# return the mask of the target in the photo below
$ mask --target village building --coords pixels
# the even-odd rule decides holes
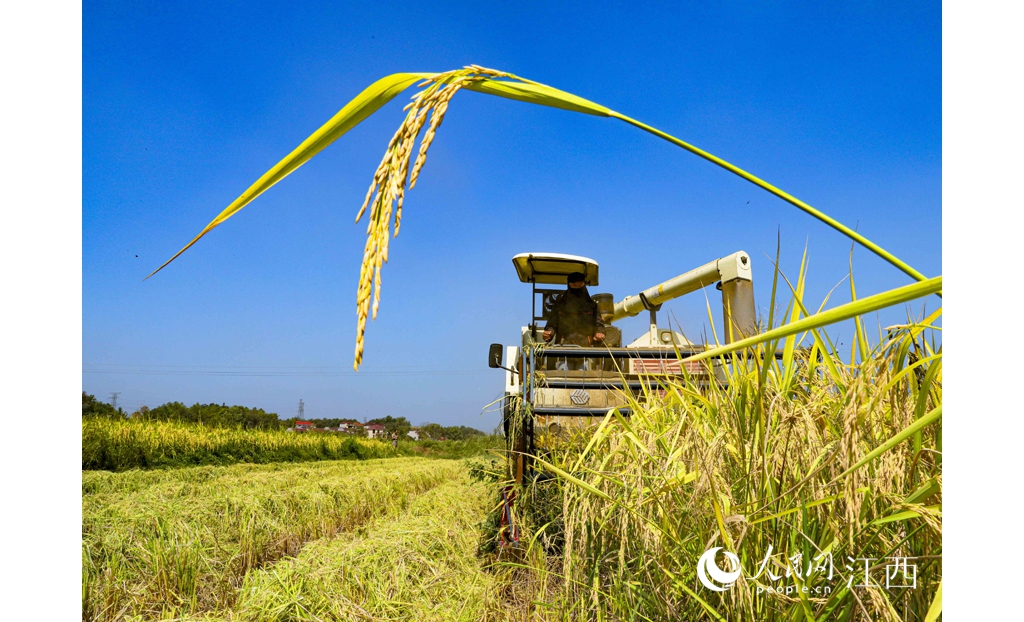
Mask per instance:
[[[349,422],[345,431],[348,433],[361,434],[364,432],[365,425],[357,422]]]

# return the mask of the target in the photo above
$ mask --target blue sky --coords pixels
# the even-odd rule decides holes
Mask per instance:
[[[939,3],[865,3],[835,7],[812,3],[701,6],[540,3],[490,10],[477,4],[325,3],[85,3],[83,71],[83,389],[104,398],[114,390],[128,409],[170,401],[238,403],[293,416],[301,397],[308,417],[397,417],[493,429],[499,417],[479,411],[501,393],[501,374],[485,367],[489,342],[514,343],[529,313],[528,287],[516,279],[510,257],[525,250],[583,254],[601,262],[602,290],[620,298],[738,249],[752,254],[757,302],[766,313],[777,237],[781,238],[782,270],[795,277],[805,245],[811,262],[807,299],[818,304],[849,272],[849,240],[787,204],[698,158],[622,123],[465,92],[456,95],[416,188],[407,195],[401,235],[392,243],[378,319],[368,326],[365,363],[359,374],[350,371],[355,333],[355,290],[366,227],[352,222],[387,141],[401,120],[402,95],[225,223],[151,280],[142,279],[181,247],[238,194],[368,84],[391,72],[445,70],[472,63],[503,69],[597,101],[722,156],[848,224],[927,275],[941,274],[941,7]],[[909,278],[858,247],[853,258],[857,289],[863,296],[908,283]],[[697,293],[665,306],[690,336],[708,330],[705,298]],[[870,322],[885,325],[905,319],[905,310],[890,310]],[[628,340],[643,330],[642,319],[621,323]],[[845,281],[828,304],[850,300]],[[831,332],[848,346],[846,327]],[[717,321],[717,292],[708,292]]]

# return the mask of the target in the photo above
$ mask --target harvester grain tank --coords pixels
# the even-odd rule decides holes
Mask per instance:
[[[669,380],[694,384],[724,381],[720,363],[688,362],[686,358],[713,346],[693,344],[678,331],[658,326],[657,313],[665,302],[712,285],[721,291],[723,312],[722,343],[729,343],[757,333],[750,256],[740,250],[616,302],[611,294],[603,293],[592,296],[606,325],[604,342],[586,346],[544,343],[539,323],[549,321],[554,297],[565,291],[567,275],[581,272],[587,287],[599,286],[599,264],[590,258],[556,253],[522,253],[512,258],[520,282],[531,284],[532,311],[529,324],[521,328],[521,344],[512,346],[490,345],[488,365],[505,370],[505,390],[502,402],[503,424],[512,459],[512,476],[520,484],[532,473],[532,457],[539,448],[606,415],[613,408],[628,417],[630,400],[641,399],[660,383]],[[636,316],[645,311],[649,312],[649,331],[624,346],[621,332],[613,323],[624,318]]]

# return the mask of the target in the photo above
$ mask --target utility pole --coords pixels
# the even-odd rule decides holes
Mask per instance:
[[[298,412],[298,416],[299,420],[303,420],[304,418],[304,404],[302,399],[299,400]]]
[[[116,411],[117,409],[117,399],[120,394],[120,392],[111,392],[110,396],[111,398],[111,405]]]

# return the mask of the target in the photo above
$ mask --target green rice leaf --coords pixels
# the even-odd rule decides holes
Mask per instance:
[[[942,610],[942,581],[940,580],[939,586],[931,605],[926,615],[924,622],[935,622],[941,614]]]
[[[609,501],[614,501],[609,495],[592,485],[572,475],[539,457],[535,456],[534,460],[563,479],[589,492]]]
[[[707,612],[720,622],[726,622],[726,619],[714,609],[711,605],[685,584],[679,581],[676,585],[697,601]]]
[[[923,483],[920,487],[908,496],[905,501],[907,503],[917,503],[922,500],[925,500],[937,493],[941,492],[941,486],[935,478],[932,478]]]
[[[738,167],[699,148],[655,128],[616,112],[612,111],[609,116],[614,117],[675,144],[680,147],[729,171],[780,198],[859,243],[916,280],[923,281],[926,277],[901,260],[872,242],[857,232],[799,199]]]
[[[913,300],[924,296],[941,292],[942,286],[942,277],[938,276],[919,282],[870,296],[802,319],[728,345],[712,348],[687,358],[691,362],[710,358],[738,351],[770,341],[842,321],[860,315]]]
[[[856,360],[855,354],[859,353],[863,362],[868,359],[868,342],[865,329],[859,316],[854,316],[855,330],[853,339],[851,357],[851,363]],[[851,295],[851,302],[857,299],[853,269],[853,257],[854,249],[851,245],[850,256],[849,279]]]
[[[901,521],[910,519],[920,517],[921,513],[913,510],[906,510],[872,521],[870,524],[875,526],[893,522]],[[934,505],[924,508],[927,510],[934,513],[941,512],[941,505]]]
[[[925,276],[855,231],[793,196],[728,162],[662,131],[588,100],[560,90],[516,76],[514,80],[482,79],[465,85],[465,89],[515,100],[598,116],[616,118],[673,143],[737,175],[786,201],[861,244],[896,267],[919,281],[924,281]],[[429,79],[438,74],[430,73],[399,73],[384,77],[367,88],[287,156],[262,176],[226,208],[187,245],[148,276],[153,275],[171,262],[207,233],[289,174],[418,80]]]
[[[415,82],[430,77],[435,74],[413,73],[400,73],[387,76],[373,83],[352,100],[290,153],[264,174],[210,222],[195,238],[147,277],[153,276],[209,232],[243,208],[261,194],[312,158],[330,144],[353,128]]]
[[[542,84],[531,82],[517,82],[487,79],[469,84],[465,88],[469,90],[524,102],[552,107],[587,114],[608,117],[612,112],[608,108],[577,96]]]
[[[805,503],[800,506],[791,508],[774,514],[751,521],[750,524],[752,525],[783,517],[800,511],[805,508],[813,507],[834,501],[843,497],[843,494],[831,496],[821,499]]]
[[[807,271],[807,246],[805,245],[798,276],[796,289],[793,293],[794,297],[788,324],[792,324],[800,319],[801,312],[804,308],[803,301]],[[789,390],[796,370],[793,361],[798,340],[795,334],[787,337],[785,341],[782,366],[784,370],[784,374],[780,389],[785,393]]]
[[[597,443],[601,442],[607,437],[608,426],[618,409],[610,409],[603,419],[600,425],[596,431],[591,437],[587,445],[578,457],[573,470],[578,470],[592,449]]]

